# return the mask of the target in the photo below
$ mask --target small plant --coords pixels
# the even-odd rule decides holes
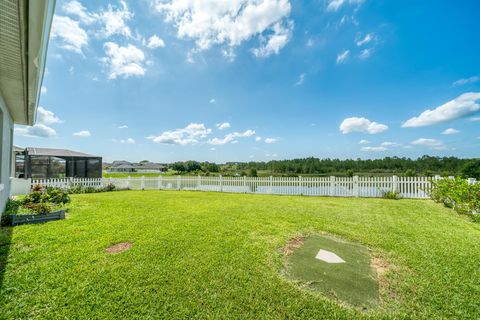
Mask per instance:
[[[46,214],[52,212],[52,206],[50,203],[42,202],[40,203],[30,203],[25,205],[25,209],[26,208],[30,211],[35,214]]]
[[[393,191],[387,191],[383,193],[382,197],[385,199],[397,200],[401,199],[401,195],[397,192]]]

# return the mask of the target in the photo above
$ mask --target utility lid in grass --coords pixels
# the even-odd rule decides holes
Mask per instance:
[[[368,249],[364,246],[329,236],[312,235],[303,239],[303,244],[299,246],[297,238],[295,248],[287,258],[287,278],[297,281],[311,289],[319,291],[328,297],[341,301],[349,305],[366,309],[374,308],[378,303],[379,295],[376,273],[371,264],[371,258]]]

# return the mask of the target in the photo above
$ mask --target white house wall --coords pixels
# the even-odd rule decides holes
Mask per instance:
[[[0,216],[4,209],[7,200],[9,195],[10,183],[10,179],[12,150],[13,128],[13,122],[7,108],[4,100],[0,92],[0,160],[0,189],[2,189],[0,192]]]

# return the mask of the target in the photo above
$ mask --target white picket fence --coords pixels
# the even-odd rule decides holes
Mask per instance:
[[[78,178],[27,180],[28,187],[15,187],[16,179],[12,180],[12,191],[16,190],[19,195],[18,190],[27,190],[38,184],[45,186],[64,188],[79,185],[86,187],[101,188],[111,183],[119,190],[127,189],[134,190],[186,190],[209,191],[241,193],[292,195],[345,197],[382,197],[386,191],[398,192],[403,198],[426,199],[431,188],[431,177],[399,177],[395,176],[385,177],[274,177],[243,177],[201,176],[158,176],[159,177],[111,178],[102,178],[82,179]]]

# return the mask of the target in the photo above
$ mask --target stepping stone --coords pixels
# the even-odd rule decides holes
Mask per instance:
[[[326,250],[320,249],[315,257],[316,259],[321,260],[328,263],[335,264],[341,263],[345,263],[345,261],[337,255],[334,253]]]

